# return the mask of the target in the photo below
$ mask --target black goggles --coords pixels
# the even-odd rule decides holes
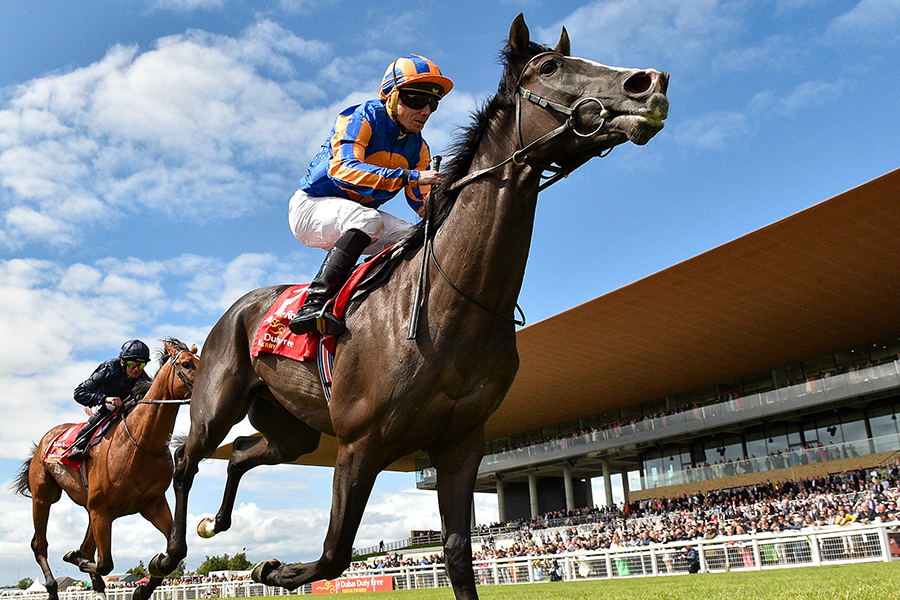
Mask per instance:
[[[430,107],[431,112],[435,112],[438,108],[439,98],[431,94],[422,92],[406,90],[399,90],[399,99],[404,105],[414,110],[422,110],[426,105]]]

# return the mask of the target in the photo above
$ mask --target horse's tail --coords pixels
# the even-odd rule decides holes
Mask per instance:
[[[38,448],[36,444],[33,444],[32,450],[28,459],[26,459],[22,465],[16,478],[12,481],[10,486],[15,493],[25,497],[31,497],[31,493],[29,477],[30,465]]]

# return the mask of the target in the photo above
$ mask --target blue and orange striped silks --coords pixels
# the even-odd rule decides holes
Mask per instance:
[[[307,173],[300,181],[300,188],[313,196],[335,196],[347,198],[373,208],[379,207],[405,188],[406,201],[421,217],[430,185],[418,186],[418,171],[427,170],[430,160],[430,149],[420,134],[404,135],[388,114],[381,100],[370,100],[360,105],[347,108],[337,118],[330,135],[310,165]]]

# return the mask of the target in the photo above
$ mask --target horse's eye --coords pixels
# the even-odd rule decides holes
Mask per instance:
[[[541,75],[547,76],[551,75],[557,71],[560,65],[554,60],[546,60],[540,67],[540,71]]]

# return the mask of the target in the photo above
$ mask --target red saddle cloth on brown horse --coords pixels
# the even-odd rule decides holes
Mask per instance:
[[[74,442],[83,428],[87,423],[83,422],[72,425],[63,431],[51,442],[42,458],[43,463],[54,464],[61,463],[77,471],[81,471],[82,460],[70,460],[68,456],[71,450]],[[117,411],[111,414],[102,422],[93,435],[88,444],[87,449],[91,447],[98,442],[118,413]]]

